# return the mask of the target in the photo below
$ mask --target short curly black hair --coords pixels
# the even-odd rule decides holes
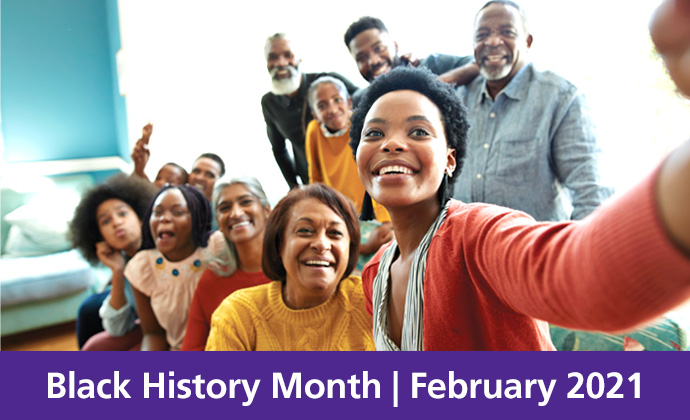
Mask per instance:
[[[217,163],[219,164],[220,172],[218,178],[222,177],[225,173],[225,166],[224,162],[220,156],[214,153],[204,153],[200,155],[195,159],[194,163],[200,159],[203,158],[207,158],[213,160]]]
[[[350,48],[350,42],[360,33],[370,29],[378,29],[382,32],[389,33],[384,23],[379,19],[374,17],[368,16],[364,16],[359,19],[351,24],[346,31],[344,38],[345,44],[348,49]]]
[[[469,128],[466,109],[460,97],[451,85],[443,82],[439,78],[426,68],[398,67],[383,75],[376,78],[368,88],[351,116],[350,137],[350,145],[355,155],[360,141],[365,118],[371,107],[381,96],[394,91],[405,90],[411,90],[422,94],[434,103],[439,109],[448,147],[456,150],[456,165],[454,176],[448,177],[439,189],[439,201],[443,204],[452,196],[454,183],[461,170],[466,153],[467,136]]]
[[[165,192],[170,189],[178,189],[182,194],[185,200],[192,219],[192,236],[194,243],[197,247],[206,247],[211,234],[212,212],[207,198],[195,187],[186,184],[177,186],[167,185],[161,188],[149,204],[142,219],[143,223],[142,230],[142,250],[151,249],[155,248],[155,242],[152,235],[149,221],[151,217],[156,199]]]
[[[99,262],[96,252],[96,243],[103,240],[97,221],[97,209],[104,202],[110,199],[119,199],[131,207],[141,221],[149,204],[156,192],[156,188],[149,182],[137,177],[133,177],[123,174],[118,174],[109,178],[103,183],[96,186],[85,192],[79,204],[75,210],[73,218],[69,226],[69,236],[74,248],[78,249],[87,261],[94,265]]]

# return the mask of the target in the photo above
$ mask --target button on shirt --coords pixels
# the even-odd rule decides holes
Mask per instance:
[[[599,175],[598,162],[601,151],[596,142],[594,127],[583,97],[574,85],[552,72],[537,72],[531,63],[524,66],[494,100],[489,96],[483,77],[479,76],[469,84],[457,89],[467,106],[470,126],[465,163],[455,185],[455,198],[465,202],[485,202],[524,211],[540,221],[552,221],[584,218],[613,193],[612,188],[603,185]]]

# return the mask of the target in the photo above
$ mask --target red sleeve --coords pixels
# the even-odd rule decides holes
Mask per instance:
[[[630,191],[605,203],[587,218],[571,223],[533,223],[521,221],[518,216],[508,223],[502,222],[512,215],[499,215],[473,224],[475,246],[465,251],[468,258],[479,263],[470,271],[473,277],[487,279],[495,293],[516,312],[570,328],[616,332],[632,328],[657,317],[690,298],[690,260],[669,240],[658,212],[655,197],[656,172]],[[462,234],[472,234],[466,230]]]
[[[210,331],[210,326],[207,322],[204,316],[203,305],[203,292],[207,283],[212,276],[212,273],[208,268],[202,275],[195,291],[190,308],[189,316],[186,330],[181,349],[183,351],[203,351]]]

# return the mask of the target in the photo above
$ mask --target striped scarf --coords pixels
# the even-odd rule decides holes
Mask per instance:
[[[415,253],[410,271],[406,298],[402,332],[401,345],[400,349],[389,337],[387,318],[389,301],[390,268],[398,249],[396,240],[385,250],[380,261],[378,272],[374,280],[372,292],[373,310],[373,317],[374,321],[373,330],[374,339],[377,351],[386,350],[423,351],[423,295],[424,275],[429,247],[433,237],[445,219],[450,202],[449,200],[430,227],[420,243]]]

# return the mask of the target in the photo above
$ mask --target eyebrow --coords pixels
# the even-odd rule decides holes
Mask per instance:
[[[176,203],[169,208],[171,209],[175,209],[179,207],[185,208],[186,206],[182,204],[178,203]],[[162,209],[166,209],[168,208],[162,205],[164,204],[160,204],[156,206],[155,205],[154,210]]]
[[[423,121],[431,123],[431,122],[426,116],[422,115],[414,115],[409,117],[405,120],[408,122],[415,121]]]
[[[237,201],[242,200],[246,198],[253,198],[252,194],[247,193],[237,197],[236,200]],[[218,202],[218,206],[219,206],[228,202],[232,202],[234,200],[230,199],[222,199]]]
[[[97,214],[97,220],[102,219],[100,218],[106,217],[108,212],[103,212],[99,214]],[[123,208],[127,208],[125,204],[121,204],[114,208],[116,209],[113,210],[117,211]]]
[[[306,217],[302,217],[298,219],[297,218],[297,222],[304,221],[311,223],[314,223],[314,220],[310,218]],[[333,220],[329,222],[328,223],[329,226],[336,225],[342,225],[345,223],[338,220]]]
[[[432,122],[425,116],[423,115],[414,115],[409,117],[404,121],[408,122],[417,121],[424,121],[430,123]],[[366,120],[366,124],[388,124],[387,120],[386,120],[382,118],[374,117],[367,121]]]

